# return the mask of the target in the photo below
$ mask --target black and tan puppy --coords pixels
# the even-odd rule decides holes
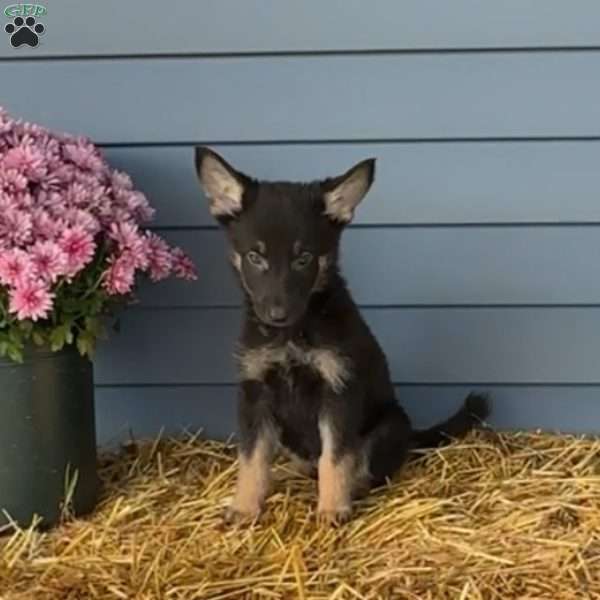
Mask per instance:
[[[256,181],[233,168],[221,156],[206,148],[196,148],[196,168],[213,216],[222,224],[231,245],[231,259],[245,295],[244,322],[237,353],[241,381],[239,413],[240,463],[236,495],[228,517],[254,519],[259,513],[268,491],[270,466],[277,448],[281,447],[318,475],[318,516],[326,522],[338,522],[349,518],[353,497],[390,477],[402,464],[411,449],[436,445],[449,437],[462,436],[488,414],[486,399],[471,394],[460,411],[443,423],[426,431],[414,431],[405,412],[396,402],[386,358],[351,297],[338,266],[339,238],[374,179],[375,160],[364,160],[341,176],[309,184]]]

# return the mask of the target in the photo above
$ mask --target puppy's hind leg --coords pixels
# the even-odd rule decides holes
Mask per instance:
[[[426,430],[413,430],[407,415],[399,405],[392,404],[386,407],[375,424],[365,435],[365,451],[368,457],[368,468],[372,487],[384,484],[386,480],[394,475],[406,460],[409,452],[417,448],[433,447],[465,435],[487,417],[490,410],[487,397],[471,393],[459,410],[445,421]]]
[[[407,415],[399,405],[391,404],[384,409],[375,425],[368,431],[365,437],[364,447],[367,459],[368,473],[370,480],[370,487],[376,487],[385,483],[387,479],[393,476],[405,462],[411,448],[412,432],[410,422]]]
[[[348,520],[351,514],[352,501],[366,495],[372,487],[382,484],[398,470],[406,460],[411,444],[411,428],[409,419],[401,407],[391,404],[382,411],[376,423],[355,444],[341,443],[330,421],[326,419],[320,422],[322,450],[318,465],[319,491],[318,517],[320,521],[338,523]]]

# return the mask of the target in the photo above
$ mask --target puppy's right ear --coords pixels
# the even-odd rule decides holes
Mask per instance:
[[[209,148],[200,146],[195,148],[195,161],[197,173],[203,190],[208,199],[211,214],[218,219],[235,216],[242,210],[242,200],[247,182],[247,177],[237,171],[215,152]]]

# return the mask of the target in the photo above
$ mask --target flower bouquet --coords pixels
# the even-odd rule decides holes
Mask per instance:
[[[155,282],[172,275],[187,279],[195,278],[194,268],[189,258],[178,248],[172,248],[156,234],[142,228],[151,219],[154,212],[143,193],[134,189],[129,175],[110,168],[97,148],[87,139],[51,132],[37,125],[12,119],[0,108],[0,354],[18,362],[23,359],[23,351],[28,342],[58,351],[66,344],[75,343],[81,354],[91,355],[102,328],[100,317],[119,303],[129,300],[140,277],[145,275]]]

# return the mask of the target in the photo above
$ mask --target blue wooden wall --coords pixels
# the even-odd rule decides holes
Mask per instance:
[[[5,38],[0,45],[0,100],[10,111],[53,127],[86,134],[103,146],[112,164],[130,172],[158,209],[157,230],[189,251],[199,264],[200,278],[196,284],[167,283],[142,290],[142,304],[125,314],[121,333],[102,348],[96,363],[99,435],[102,442],[114,441],[131,430],[139,436],[186,426],[225,436],[234,428],[235,376],[230,355],[239,320],[239,294],[226,264],[223,240],[209,217],[195,178],[192,146],[198,143],[213,145],[242,170],[266,178],[310,179],[339,173],[361,158],[378,156],[378,179],[344,240],[344,265],[356,297],[388,353],[398,394],[421,425],[447,414],[471,388],[489,390],[495,399],[494,423],[498,426],[600,431],[600,3],[596,1],[506,0],[502,2],[407,0],[303,0],[196,0],[128,2],[47,1],[46,32],[39,48],[12,49]]]

